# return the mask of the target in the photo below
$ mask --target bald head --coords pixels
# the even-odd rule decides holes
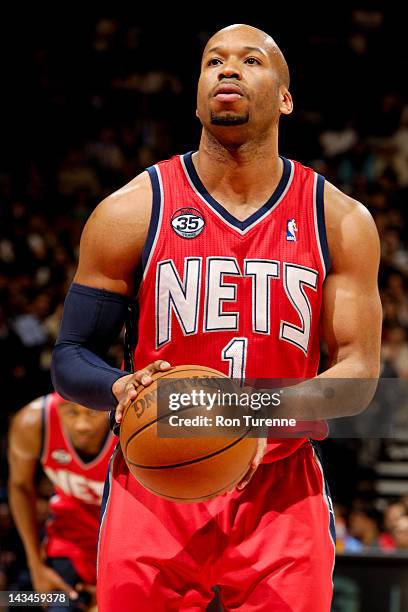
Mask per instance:
[[[227,40],[238,37],[242,37],[242,40],[263,50],[270,58],[278,73],[281,84],[289,89],[290,78],[288,66],[284,56],[277,44],[270,35],[263,31],[250,25],[242,24],[234,24],[221,29],[214,34],[208,41],[203,52],[203,56],[212,48]]]
[[[292,98],[289,89],[289,72],[285,58],[273,39],[265,32],[249,25],[237,24],[221,29],[211,37],[204,49],[197,91],[197,108],[196,113],[203,126],[205,133],[229,146],[240,146],[245,143],[267,138],[276,139],[280,117],[291,113],[293,108]]]

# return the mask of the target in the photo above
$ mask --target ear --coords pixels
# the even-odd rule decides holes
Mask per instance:
[[[286,87],[280,85],[279,92],[279,98],[280,102],[279,109],[282,114],[288,115],[292,113],[293,109],[293,102],[292,97],[290,93]]]
[[[199,118],[199,114],[198,109],[196,109],[195,114],[197,118]]]

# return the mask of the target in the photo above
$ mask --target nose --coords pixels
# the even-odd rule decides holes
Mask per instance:
[[[222,63],[221,69],[218,76],[219,80],[226,78],[235,78],[241,81],[241,72],[235,60],[229,59],[223,65]]]
[[[79,418],[78,418],[75,424],[75,428],[77,432],[77,433],[81,434],[82,433],[89,433],[91,429],[91,425],[87,419]]]

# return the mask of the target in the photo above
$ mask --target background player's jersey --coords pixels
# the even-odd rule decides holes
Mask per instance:
[[[98,455],[90,462],[84,463],[73,446],[60,418],[58,406],[66,401],[57,394],[53,393],[44,398],[43,417],[43,447],[40,460],[45,472],[54,485],[55,494],[50,501],[50,517],[46,526],[47,535],[46,552],[48,557],[69,557],[81,578],[90,583],[95,583],[97,541],[99,525],[99,516],[104,484],[109,460],[115,446],[115,438],[109,433]]]
[[[319,328],[323,284],[329,264],[323,205],[324,179],[310,168],[283,158],[284,173],[272,197],[245,221],[239,221],[207,192],[194,167],[191,152],[162,162],[148,169],[153,187],[153,212],[142,260],[143,276],[138,295],[139,311],[139,338],[134,357],[136,369],[158,359],[166,359],[173,365],[189,363],[213,367],[235,378],[311,378],[317,374],[320,353]],[[266,460],[271,461],[287,456],[303,443],[304,439],[271,438]]]

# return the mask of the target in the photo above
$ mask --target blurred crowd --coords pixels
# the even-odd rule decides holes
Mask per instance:
[[[73,18],[50,33],[44,25],[25,31],[15,57],[17,68],[10,75],[1,120],[4,137],[0,163],[0,376],[2,392],[1,431],[6,432],[8,417],[27,402],[51,389],[49,366],[65,296],[75,270],[81,230],[91,211],[104,197],[156,161],[197,147],[200,127],[194,116],[195,87],[202,47],[211,32],[228,23],[192,24],[188,32],[160,25],[141,25],[135,17],[103,17],[74,24]],[[311,166],[345,192],[364,203],[373,214],[381,239],[380,287],[384,314],[382,369],[383,376],[408,378],[408,250],[406,240],[408,189],[408,91],[400,73],[408,52],[396,46],[398,23],[382,10],[349,10],[333,23],[317,18],[286,31],[282,21],[266,18],[253,24],[275,35],[291,67],[295,114],[282,120],[281,153]],[[385,551],[408,550],[408,498],[399,499],[380,512],[373,503],[345,504],[341,497],[337,502],[338,552],[355,551],[376,547]],[[0,538],[3,544],[0,559],[0,569],[10,568],[21,554],[8,512],[6,488],[7,469],[3,460],[0,475]],[[0,448],[2,460],[5,452],[5,437],[2,433]],[[40,505],[39,516],[47,511]]]
[[[350,510],[340,504],[334,503],[334,509],[336,520],[336,551],[341,554],[346,553],[375,552],[389,553],[397,551],[408,552],[408,496],[404,496],[389,503],[382,512],[370,504],[362,503],[357,500]]]

